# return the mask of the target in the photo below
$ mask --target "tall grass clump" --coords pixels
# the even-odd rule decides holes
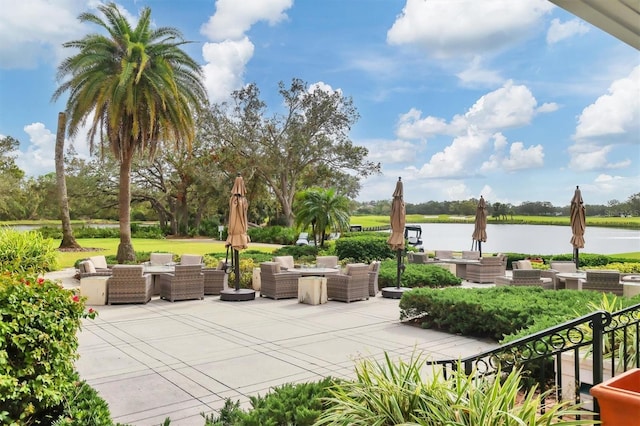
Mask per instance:
[[[6,227],[0,230],[0,271],[18,272],[27,273],[39,273],[51,271],[57,269],[57,252],[53,240],[45,238],[37,231],[19,232]]]
[[[315,425],[381,426],[405,424],[429,426],[444,425],[470,426],[487,425],[519,426],[524,425],[569,425],[594,424],[592,420],[575,420],[569,417],[579,414],[576,407],[565,401],[546,407],[544,413],[540,412],[541,402],[546,395],[536,392],[535,387],[522,392],[520,370],[514,370],[507,374],[490,377],[480,377],[473,372],[467,376],[461,364],[445,378],[438,366],[428,371],[425,359],[414,354],[408,362],[402,361],[393,362],[386,353],[384,363],[364,359],[356,368],[356,380],[340,382],[330,389],[331,393],[327,406]]]

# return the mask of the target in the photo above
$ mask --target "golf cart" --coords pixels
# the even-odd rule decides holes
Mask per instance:
[[[423,243],[421,238],[422,230],[421,225],[405,225],[404,237],[408,244],[413,246],[421,252],[424,252]]]

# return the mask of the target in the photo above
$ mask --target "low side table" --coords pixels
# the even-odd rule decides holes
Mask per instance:
[[[80,295],[87,298],[85,303],[88,305],[105,305],[107,302],[107,284],[108,276],[93,276],[91,277],[85,277],[80,279]]]
[[[313,305],[323,304],[327,302],[327,280],[325,277],[311,276],[303,277],[298,279],[298,297],[299,303],[303,303]]]

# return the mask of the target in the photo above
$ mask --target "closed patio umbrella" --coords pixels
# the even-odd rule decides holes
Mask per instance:
[[[239,251],[247,248],[250,241],[247,231],[248,229],[248,221],[247,217],[248,203],[246,197],[246,189],[242,176],[238,175],[235,179],[229,202],[229,213],[228,236],[226,242],[226,247],[232,249],[233,253],[232,262],[234,267],[235,283],[235,289],[231,290],[229,289],[221,291],[220,298],[222,300],[236,301],[245,300],[252,300],[256,297],[254,290],[240,288],[240,280]]]
[[[408,289],[400,287],[400,277],[404,269],[404,265],[402,262],[402,257],[405,246],[404,231],[405,231],[406,217],[405,205],[403,199],[403,184],[399,176],[393,195],[393,200],[391,206],[390,222],[391,226],[391,233],[387,241],[391,249],[397,251],[397,270],[396,287],[389,287],[381,289],[383,297],[394,298],[400,298],[403,291]]]
[[[586,224],[586,214],[579,186],[577,186],[570,204],[570,222],[572,233],[571,243],[574,249],[573,254],[574,260],[577,268],[579,268],[579,249],[584,247],[585,239],[584,241],[584,236]]]
[[[475,225],[474,230],[472,236],[472,240],[476,242],[480,256],[482,256],[481,243],[486,242],[487,238],[486,230],[487,220],[487,213],[486,204],[483,196],[481,196],[477,206],[475,220]]]

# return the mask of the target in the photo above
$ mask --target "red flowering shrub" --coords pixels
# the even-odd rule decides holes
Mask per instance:
[[[94,318],[97,313],[93,310],[85,311],[84,300],[72,291],[63,288],[53,281],[17,273],[1,272],[0,277],[0,424],[27,424],[40,423],[45,415],[61,405],[65,396],[75,391],[74,377],[77,377],[74,365],[77,355],[78,344],[77,333],[81,326],[81,318]]]

